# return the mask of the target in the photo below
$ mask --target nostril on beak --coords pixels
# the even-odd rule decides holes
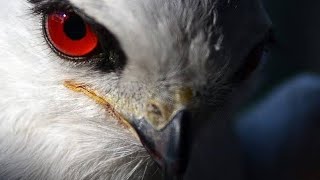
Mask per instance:
[[[147,116],[148,120],[154,124],[154,125],[159,126],[159,124],[165,123],[167,117],[165,115],[166,110],[162,107],[154,103],[149,103],[147,106]]]
[[[148,104],[147,109],[147,111],[161,117],[162,115],[162,113],[160,109],[157,105],[153,104]]]

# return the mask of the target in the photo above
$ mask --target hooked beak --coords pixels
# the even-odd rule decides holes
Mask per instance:
[[[188,122],[190,118],[190,113],[185,110],[181,110],[174,115],[169,124],[162,129],[161,130],[157,130],[150,125],[146,119],[133,120],[131,123],[133,127],[136,131],[142,143],[156,163],[164,170],[166,180],[176,178],[182,175],[185,170],[187,165],[188,147],[189,143],[188,132],[189,128],[188,126]]]

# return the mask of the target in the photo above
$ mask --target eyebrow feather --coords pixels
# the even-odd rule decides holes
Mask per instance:
[[[62,8],[67,9],[71,9],[72,7],[71,3],[70,3],[66,0],[28,0],[29,3],[33,4],[33,7],[30,9],[36,14],[38,14],[51,12],[55,10],[58,10]]]
[[[67,0],[26,0],[29,2],[34,5],[33,6],[31,9],[31,11],[35,14],[47,14],[51,13],[55,11],[63,11],[61,10],[68,11],[73,11],[75,12],[83,18],[88,23],[94,26],[96,26],[96,24],[99,24],[91,17],[90,17],[86,14],[80,9],[74,6]]]

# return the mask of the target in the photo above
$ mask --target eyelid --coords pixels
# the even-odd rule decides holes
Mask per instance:
[[[63,9],[64,10],[68,10],[73,9],[73,8],[69,2],[61,0],[59,1],[43,1],[27,0],[34,5],[31,9],[33,13],[38,14],[48,14],[54,12],[54,11]]]
[[[58,11],[73,12],[75,13],[84,19],[85,22],[91,26],[92,26],[93,29],[99,29],[101,28],[99,24],[93,19],[86,15],[83,11],[76,7],[72,6],[72,4],[67,1],[59,0],[61,1],[55,1],[35,2],[31,2],[35,0],[30,0],[28,1],[35,5],[34,6],[32,9],[31,7],[32,13],[40,15],[44,17],[49,14],[54,13],[52,12]]]
[[[65,60],[69,62],[73,62],[74,65],[78,65],[80,66],[84,65],[94,67],[104,72],[114,70],[119,70],[123,68],[126,62],[127,57],[125,53],[122,49],[117,39],[108,29],[96,22],[78,9],[65,2],[58,2],[52,3],[44,3],[36,5],[33,9],[34,13],[36,13],[42,17],[41,30],[42,28],[42,35],[46,42],[50,47],[54,53],[58,55],[60,59]],[[84,56],[79,57],[75,57],[69,56],[63,53],[56,48],[48,37],[46,26],[46,19],[50,14],[58,12],[74,13],[82,18],[85,23],[89,25],[98,37],[99,41],[99,45],[96,50],[89,54]],[[116,58],[116,60],[111,59],[111,56]]]

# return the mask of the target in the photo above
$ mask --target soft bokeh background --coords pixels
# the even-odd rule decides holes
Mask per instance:
[[[264,3],[267,10],[273,23],[276,36],[276,43],[270,53],[270,58],[265,68],[265,78],[260,93],[268,91],[276,85],[285,81],[299,73],[304,72],[320,72],[320,1],[308,0],[264,0]]]
[[[276,42],[274,46],[271,50],[269,60],[263,70],[263,78],[256,93],[248,104],[244,111],[256,111],[241,119],[243,122],[238,122],[243,142],[242,143],[246,152],[245,161],[246,179],[259,180],[267,179],[314,180],[320,179],[320,81],[319,72],[320,74],[320,1],[306,0],[265,0],[263,1],[273,23],[276,37]],[[291,81],[290,85],[280,90],[276,88],[287,83]],[[263,105],[255,109],[262,102]],[[299,77],[298,80],[291,80]]]
[[[235,132],[227,132],[220,127],[218,129],[213,125],[203,129],[204,133],[200,140],[203,144],[208,143],[208,145],[198,145],[197,158],[189,168],[186,175],[187,180],[201,179],[216,180],[288,180],[320,180],[320,79],[319,75],[320,71],[320,1],[310,0],[263,0],[268,13],[273,23],[276,38],[276,42],[270,52],[268,61],[262,71],[263,76],[259,83],[257,90],[239,115],[235,122]],[[239,138],[240,149],[236,146],[231,136]],[[252,116],[252,112],[262,112],[259,110],[269,108],[262,114]],[[279,90],[281,85],[286,87]],[[299,81],[292,81],[297,77]],[[300,89],[295,87],[303,85]],[[212,133],[212,129],[218,130]],[[299,115],[294,114],[300,111]],[[290,87],[286,85],[290,82]],[[261,103],[263,107],[259,109]]]

